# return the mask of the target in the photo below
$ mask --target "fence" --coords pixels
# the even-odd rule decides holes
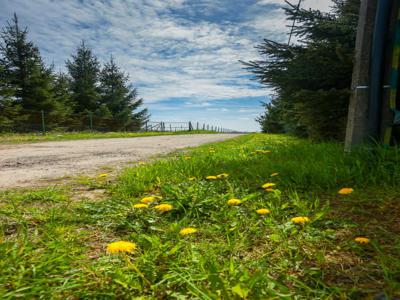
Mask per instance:
[[[22,110],[13,116],[9,116],[6,118],[0,113],[0,132],[40,132],[44,133],[47,131],[109,131],[139,131],[141,126],[138,122],[120,120],[105,116],[101,116],[91,112],[75,113],[71,115],[64,115],[59,112],[55,113],[51,111],[40,111]]]
[[[164,121],[157,122],[151,121],[153,122],[147,122],[140,128],[144,131],[168,132],[189,131],[209,131],[223,133],[227,133],[234,132],[233,130],[224,128],[219,126],[209,125],[210,124],[188,121],[190,122],[162,122]]]
[[[134,132],[141,131],[152,132],[150,131],[165,132],[192,131],[197,130],[219,132],[232,132],[234,131],[219,126],[211,125],[205,123],[193,122],[152,122],[150,121],[143,124],[132,122],[125,122],[122,120],[116,120],[109,117],[100,116],[90,112],[81,113],[65,116],[46,111],[35,111],[23,110],[13,117],[3,118],[0,112],[0,132],[42,132],[43,134],[49,131],[97,131],[101,132],[112,131],[127,131]]]

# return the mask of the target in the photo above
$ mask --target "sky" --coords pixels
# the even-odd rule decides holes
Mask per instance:
[[[239,61],[247,61],[259,59],[255,46],[265,38],[281,41],[287,41],[289,31],[282,7],[284,0],[0,0],[0,26],[3,27],[15,11],[18,16],[21,25],[28,27],[30,39],[38,46],[46,63],[55,65],[55,71],[65,71],[65,61],[70,58],[82,40],[91,47],[102,64],[112,55],[123,70],[130,75],[130,81],[138,90],[150,112],[152,121],[187,121],[198,122],[241,131],[259,131],[259,125],[254,119],[263,113],[261,102],[268,101],[271,91],[255,82]],[[331,0],[303,0],[302,7],[328,11],[331,5]]]

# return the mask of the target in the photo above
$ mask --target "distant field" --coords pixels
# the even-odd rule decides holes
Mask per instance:
[[[0,294],[6,299],[20,298],[111,299],[249,299],[370,299],[379,294],[383,300],[400,296],[400,185],[400,154],[398,148],[359,150],[345,155],[339,143],[316,143],[280,135],[253,134],[180,152],[155,162],[127,169],[114,180],[107,173],[92,177],[80,177],[71,185],[35,190],[7,191],[0,194]],[[107,245],[117,241],[135,243],[136,249],[129,253],[106,253]],[[337,194],[341,188],[353,188],[345,194]]]
[[[8,144],[27,143],[36,142],[53,141],[70,140],[89,139],[112,138],[140,137],[143,136],[170,135],[190,134],[209,133],[211,134],[216,132],[210,131],[202,131],[193,131],[163,132],[49,132],[44,135],[40,133],[29,133],[25,134],[11,133],[13,134],[5,133],[0,133],[0,144]]]

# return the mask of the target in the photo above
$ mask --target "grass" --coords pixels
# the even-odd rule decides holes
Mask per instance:
[[[209,134],[216,132],[208,131],[197,130],[189,132],[190,131],[164,132],[93,132],[89,131],[85,132],[49,132],[44,135],[41,133],[0,133],[0,144],[11,144],[30,143],[37,142],[54,141],[75,140],[90,139],[113,138],[119,138],[142,137],[150,136],[169,135],[196,134],[205,133]]]
[[[153,163],[127,169],[113,182],[107,177],[80,178],[78,183],[68,186],[30,191],[4,191],[0,197],[0,270],[0,293],[3,298],[75,298],[104,299],[126,298],[149,299],[160,298],[183,299],[194,298],[209,299],[368,299],[379,294],[383,300],[400,296],[400,192],[399,149],[360,149],[350,154],[343,154],[342,145],[334,143],[316,143],[284,136],[254,134],[181,152]],[[134,242],[138,247],[133,253],[107,254],[105,250],[108,243],[120,240]],[[131,206],[150,194],[164,197],[144,209],[135,209]],[[153,208],[160,203],[170,203],[174,210],[162,213]],[[293,223],[291,219],[298,216],[308,217],[311,221],[302,225]],[[267,192],[259,187],[266,182],[276,183],[275,191]],[[196,227],[196,233],[183,236],[178,233],[185,227]],[[354,193],[347,195],[337,195],[341,187],[353,187]],[[359,236],[370,238],[370,244],[357,244],[353,239]],[[227,173],[228,177],[209,181],[205,176]],[[239,206],[228,206],[227,201],[232,198],[243,200]],[[263,216],[256,213],[258,208],[268,208],[272,213]],[[270,150],[270,153],[254,153],[256,150]],[[271,177],[277,171],[279,175]]]

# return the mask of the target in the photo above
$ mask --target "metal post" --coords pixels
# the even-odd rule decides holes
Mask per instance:
[[[198,132],[199,128],[199,122],[197,122],[197,128],[196,126]]]
[[[42,132],[44,136],[46,132],[45,123],[45,119],[44,110],[41,110],[41,114],[42,128]]]
[[[192,125],[190,120],[188,124],[189,128],[189,131],[192,131]]]
[[[170,126],[170,132],[172,132],[172,125],[170,123],[169,128]]]

